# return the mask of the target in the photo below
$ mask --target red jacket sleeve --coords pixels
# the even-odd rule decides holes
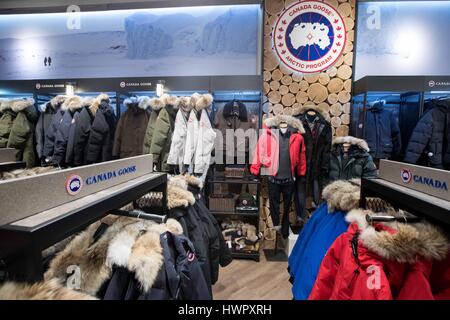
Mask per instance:
[[[299,164],[297,168],[297,175],[300,176],[305,176],[306,172],[307,165],[306,164],[306,147],[304,141],[304,139],[302,135],[300,135],[300,147]]]
[[[261,163],[261,159],[260,157],[262,149],[263,151],[262,143],[263,145],[264,133],[259,139],[257,144],[256,147],[255,153],[254,153],[252,162],[250,167],[250,171],[252,175],[259,175],[260,169],[262,164]]]
[[[321,264],[320,269],[318,274],[314,285],[309,297],[308,300],[329,300],[332,294],[334,286],[340,263],[339,262],[341,249],[344,245],[343,241],[343,234],[337,238],[326,254]]]

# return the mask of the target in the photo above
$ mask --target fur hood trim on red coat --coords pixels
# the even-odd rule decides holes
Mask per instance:
[[[313,110],[320,114],[327,122],[330,122],[331,120],[329,112],[325,105],[326,104],[318,104],[320,105],[312,104],[303,104],[305,105],[301,105],[293,110],[293,116],[301,115],[306,113],[310,110]]]
[[[360,179],[353,179],[350,181],[342,180],[338,180],[331,183],[327,185],[324,189],[322,193],[323,198],[326,200],[328,208],[328,212],[333,212],[336,210],[346,211],[344,212],[350,211],[359,207],[360,195]]]
[[[355,209],[348,213],[345,220],[350,223],[356,223],[361,232],[359,239],[366,248],[383,258],[401,263],[414,263],[420,258],[424,258],[430,260],[441,260],[445,259],[450,248],[449,241],[443,232],[437,227],[425,221],[424,222],[407,224],[408,223],[382,223],[394,232],[390,232],[386,230],[379,231],[373,226],[368,224],[365,218],[367,214],[376,214],[369,210]],[[381,215],[402,216],[402,213],[392,211],[385,213],[377,213]]]
[[[31,284],[8,282],[0,286],[0,300],[97,300],[95,297],[79,292],[73,290],[62,286],[58,281],[53,279],[53,280]]]
[[[279,128],[279,127],[281,123],[285,123],[290,127],[296,129],[301,134],[305,133],[305,131],[303,125],[301,121],[291,116],[287,115],[278,115],[273,117],[267,118],[264,122],[265,126],[269,128]]]
[[[370,149],[367,142],[365,140],[350,136],[347,136],[343,137],[338,137],[334,138],[332,143],[333,145],[344,144],[348,143],[348,144],[359,147],[361,149],[368,152],[370,151]]]

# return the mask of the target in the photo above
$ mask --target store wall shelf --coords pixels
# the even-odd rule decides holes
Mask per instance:
[[[0,172],[4,172],[11,171],[19,169],[23,169],[26,167],[26,163],[21,161],[19,162],[8,162],[0,163]]]

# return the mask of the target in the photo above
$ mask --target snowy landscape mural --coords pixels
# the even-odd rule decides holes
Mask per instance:
[[[70,29],[67,22],[73,15],[62,13],[24,15],[0,15],[0,80],[14,80],[78,78],[117,77],[197,76],[234,75],[253,75],[260,74],[260,65],[258,57],[260,18],[260,5],[237,5],[181,8],[125,10],[94,12],[83,12],[79,14],[79,29]]]
[[[356,47],[355,80],[365,76],[378,75],[434,75],[450,75],[450,61],[449,57],[450,47],[450,1],[411,1],[389,2],[360,2],[358,10],[357,42]]]

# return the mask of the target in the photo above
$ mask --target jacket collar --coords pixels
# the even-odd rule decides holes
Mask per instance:
[[[369,225],[365,218],[366,214],[376,214],[369,210],[355,209],[348,213],[346,217],[346,221],[353,224],[353,226],[358,228],[360,232],[359,238],[365,248],[375,253],[386,260],[395,261],[399,263],[415,263],[418,259],[423,258],[430,260],[441,260],[445,259],[449,251],[450,247],[449,241],[442,231],[437,227],[427,222],[416,223],[412,224],[400,223],[377,223],[373,225]],[[397,212],[391,211],[386,213],[379,213],[383,215],[402,216]]]
[[[330,115],[328,111],[325,107],[325,105],[321,104],[317,105],[313,104],[310,105],[306,104],[298,107],[293,110],[293,116],[303,116],[303,118],[308,111],[312,111],[316,112],[319,117],[320,122],[330,122]]]
[[[245,122],[249,121],[248,120],[248,113],[245,104],[240,101],[236,100],[232,100],[226,104],[225,105],[223,109],[223,115],[227,123],[233,119],[235,117],[237,117],[240,121]],[[236,105],[238,112],[237,116],[234,111],[234,106]]]
[[[306,132],[301,121],[291,116],[287,115],[279,115],[273,117],[267,118],[264,122],[265,127],[268,128],[279,129],[281,123],[286,123],[294,132],[298,132],[302,134]]]

